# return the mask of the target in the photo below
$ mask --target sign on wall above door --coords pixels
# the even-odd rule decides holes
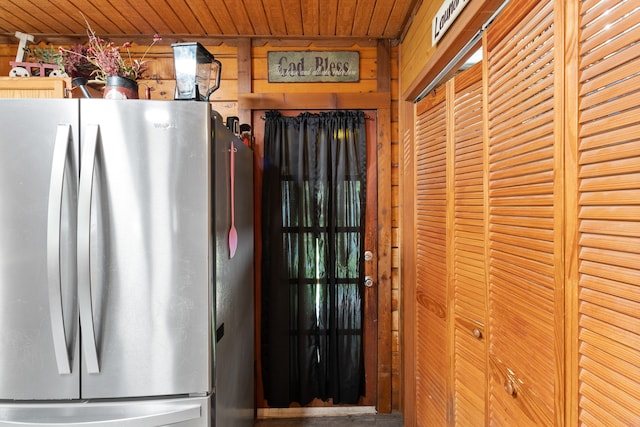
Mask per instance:
[[[441,39],[470,0],[445,0],[434,17],[432,23],[432,46],[435,46],[438,42]]]
[[[355,82],[359,81],[359,52],[355,51],[268,51],[268,82]]]

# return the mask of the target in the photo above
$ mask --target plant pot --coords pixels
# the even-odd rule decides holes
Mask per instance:
[[[106,83],[104,93],[104,99],[139,99],[138,90],[138,83],[131,79],[119,76],[108,76],[106,79]]]

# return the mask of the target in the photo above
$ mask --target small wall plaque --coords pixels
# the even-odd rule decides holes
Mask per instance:
[[[445,0],[434,17],[432,23],[432,46],[435,46],[448,30],[461,12],[470,1],[471,0]]]
[[[359,52],[355,51],[268,51],[268,82],[359,82]]]

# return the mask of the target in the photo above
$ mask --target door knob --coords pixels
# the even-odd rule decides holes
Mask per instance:
[[[373,286],[374,283],[372,278],[370,277],[372,276],[365,276],[364,285],[369,288]]]
[[[365,261],[369,261],[373,259],[373,253],[370,251],[368,250],[364,252],[364,259]]]
[[[506,393],[512,397],[516,397],[517,395],[517,390],[515,385],[513,381],[508,379],[507,379],[504,384],[504,388]]]

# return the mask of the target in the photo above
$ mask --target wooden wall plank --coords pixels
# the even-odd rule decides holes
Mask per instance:
[[[378,395],[377,410],[382,413],[390,413],[392,408],[391,396],[392,390],[391,324],[391,268],[392,264],[391,235],[391,163],[385,160],[391,158],[391,137],[390,133],[391,119],[389,108],[378,108],[378,235]]]
[[[400,101],[400,123],[404,131],[401,138],[402,148],[402,170],[401,205],[403,206],[401,223],[402,237],[401,251],[402,265],[401,269],[402,285],[402,309],[401,314],[403,327],[401,331],[403,369],[402,388],[402,411],[404,415],[404,426],[413,427],[417,425],[416,397],[416,336],[416,318],[415,285],[416,273],[415,266],[416,254],[415,247],[416,243],[414,226],[415,222],[415,208],[414,204],[415,196],[415,152],[413,135],[414,107],[412,103]]]

